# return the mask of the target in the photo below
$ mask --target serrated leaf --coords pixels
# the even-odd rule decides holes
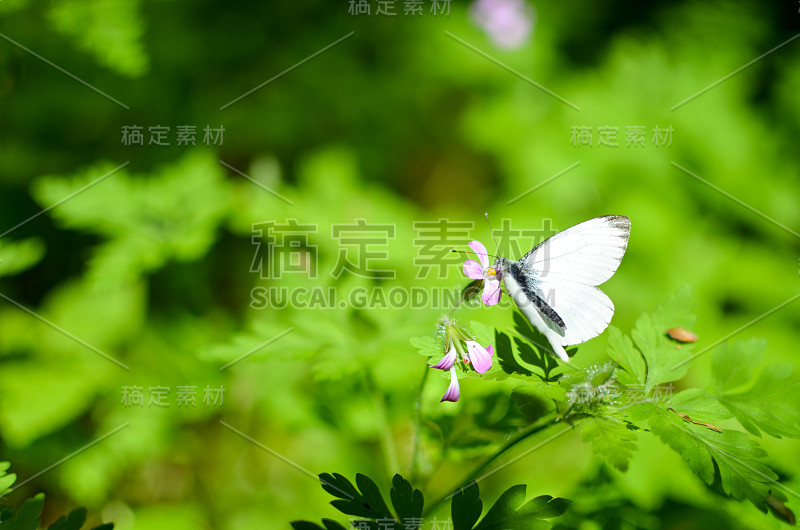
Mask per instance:
[[[458,491],[453,497],[451,503],[451,513],[453,524],[453,530],[471,530],[480,517],[482,511],[483,505],[480,495],[479,486],[475,482]]]
[[[558,357],[546,337],[529,322],[519,311],[515,311],[513,316],[516,332],[525,339],[524,341],[519,338],[515,338],[515,344],[520,357],[523,361],[542,370],[545,379],[550,379],[552,371],[558,367]],[[574,355],[574,349],[567,352],[570,355]]]
[[[676,413],[650,403],[652,415],[648,422],[651,431],[682,456],[694,473],[710,486],[715,481],[715,463],[723,491],[739,500],[746,498],[763,511],[767,509],[765,500],[776,484],[777,476],[774,471],[757,459],[766,456],[766,452],[754,441],[741,432],[730,430],[719,432],[704,426],[695,424],[685,420]]]
[[[525,530],[541,528],[550,528],[550,524],[544,520],[556,517],[564,513],[571,502],[565,499],[555,498],[544,494],[525,503],[526,485],[516,485],[506,490],[489,510],[480,523],[476,526],[474,530]]]
[[[39,518],[43,509],[44,499],[44,494],[40,493],[34,497],[26,500],[19,509],[14,518],[3,524],[3,530],[36,530],[39,526]]]
[[[419,490],[412,488],[411,484],[398,473],[393,478],[392,483],[393,485],[390,491],[390,497],[398,518],[400,522],[407,522],[408,520],[419,519],[422,517],[424,502],[423,495]]]
[[[515,357],[510,337],[506,334],[499,331],[495,331],[495,347],[496,357],[500,368],[506,375],[529,376],[534,373],[522,366]]]
[[[645,383],[647,372],[645,362],[640,352],[634,348],[633,344],[630,338],[622,333],[619,329],[613,326],[609,326],[608,333],[609,348],[608,353],[609,357],[613,360],[628,374],[628,378],[618,376],[619,380],[624,384],[628,384],[635,383],[643,385]]]
[[[470,321],[469,325],[471,334],[474,339],[484,346],[492,344],[494,337],[494,329],[480,322],[474,321]]]
[[[749,432],[760,437],[762,431],[774,437],[800,437],[800,384],[792,377],[793,367],[789,365],[771,365],[764,368],[755,379],[754,375],[766,345],[766,341],[756,340],[734,342],[731,346],[723,345],[716,349],[712,355],[712,381],[709,392],[724,407],[733,414],[742,426]]]
[[[416,348],[418,353],[426,357],[440,356],[444,354],[442,342],[430,336],[426,336],[424,337],[412,337],[410,340],[411,345]]]
[[[331,501],[331,505],[344,514],[376,520],[386,521],[388,520],[395,521],[395,525],[399,524],[395,520],[384,500],[377,485],[368,477],[360,473],[356,475],[357,490],[350,481],[340,474],[336,473],[330,474],[324,473],[319,475],[324,490],[341,500]]]
[[[645,385],[645,395],[649,395],[651,391],[659,385],[681,379],[687,373],[690,363],[686,362],[692,354],[691,349],[685,345],[680,348],[666,338],[662,329],[664,324],[656,320],[654,316],[645,313],[638,318],[631,334],[634,344],[645,360],[647,368],[647,375]]]
[[[731,344],[725,343],[718,346],[712,354],[711,364],[712,372],[712,388],[721,392],[736,389],[752,382],[756,369],[762,362],[763,354],[767,344],[764,339],[751,339],[746,341],[738,340]]]
[[[87,512],[85,508],[78,508],[66,515],[62,516],[51,525],[48,528],[48,530],[79,530],[86,521]]]
[[[669,401],[669,406],[679,412],[690,416],[694,418],[701,418],[705,421],[717,421],[731,418],[732,414],[726,409],[704,389],[686,389],[673,396]]]
[[[628,463],[636,447],[637,436],[633,430],[629,429],[626,423],[611,418],[597,417],[590,417],[581,421],[581,436],[583,441],[592,443],[592,451],[605,459],[607,463],[621,471],[627,471]]]
[[[10,466],[10,462],[0,462],[0,495],[1,495],[8,491],[16,480],[16,474],[8,474],[6,473]]]

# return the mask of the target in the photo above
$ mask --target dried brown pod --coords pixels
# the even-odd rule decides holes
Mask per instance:
[[[689,343],[696,342],[698,339],[697,335],[690,331],[683,328],[678,327],[667,330],[667,335],[674,340],[683,343]]]

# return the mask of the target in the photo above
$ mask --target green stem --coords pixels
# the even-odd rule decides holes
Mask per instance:
[[[474,482],[476,478],[503,454],[518,444],[531,436],[540,432],[551,426],[560,422],[561,420],[557,415],[548,421],[531,427],[515,438],[506,443],[496,452],[475,469],[470,474],[461,484],[450,493],[442,497],[425,510],[425,514],[429,514],[439,507],[443,502],[468,486]]]
[[[427,381],[430,368],[426,365],[418,390],[415,406],[415,427],[412,458],[410,474],[410,482],[415,484],[418,474],[418,459],[421,434],[422,412],[422,401],[424,389]]]
[[[399,463],[394,439],[392,433],[387,414],[385,396],[377,390],[373,380],[372,374],[368,369],[364,375],[365,382],[367,386],[374,398],[375,409],[382,427],[380,430],[380,441],[388,476],[391,478],[399,468]]]

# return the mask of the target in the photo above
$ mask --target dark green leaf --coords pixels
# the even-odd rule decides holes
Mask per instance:
[[[337,473],[330,474],[324,473],[319,476],[323,487],[327,492],[342,500],[331,501],[332,505],[344,514],[376,520],[386,521],[388,520],[395,521],[393,516],[383,498],[378,487],[371,479],[360,473],[356,475],[357,490],[349,480]]]
[[[453,522],[453,530],[471,530],[480,517],[482,511],[483,505],[480,495],[479,486],[474,482],[459,491],[453,496],[451,503],[451,514]]]
[[[505,491],[489,510],[486,515],[475,528],[475,530],[524,530],[540,528],[549,528],[550,524],[542,520],[559,516],[564,513],[569,505],[569,501],[559,498],[554,498],[548,495],[539,496],[524,504],[526,485],[516,485]]]
[[[39,518],[43,509],[44,495],[40,493],[34,497],[25,501],[17,512],[15,518],[4,524],[4,530],[36,530],[39,526]]]
[[[307,521],[294,521],[290,523],[291,527],[295,530],[327,530],[319,525],[315,523]]]
[[[87,513],[85,508],[78,508],[67,514],[69,515],[62,516],[47,529],[51,530],[79,530],[85,522],[86,520]]]
[[[413,489],[410,483],[400,475],[396,474],[393,478],[392,482],[393,486],[390,492],[390,497],[396,512],[399,522],[408,524],[410,520],[420,520],[422,516],[424,501],[422,493],[418,489]]]

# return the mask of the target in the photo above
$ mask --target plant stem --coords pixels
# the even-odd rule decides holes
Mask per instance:
[[[417,397],[415,405],[415,428],[413,444],[413,449],[410,473],[410,480],[412,484],[416,481],[418,474],[418,459],[421,433],[422,413],[422,399],[425,386],[427,381],[430,368],[426,365],[417,393]]]
[[[380,441],[388,476],[391,478],[399,468],[399,464],[396,447],[386,409],[386,403],[385,396],[376,388],[371,371],[366,370],[364,377],[367,387],[374,398],[373,402],[375,407],[375,411],[381,424],[380,433]]]
[[[473,483],[477,477],[504,453],[529,437],[540,432],[553,425],[560,423],[561,419],[557,415],[546,422],[531,427],[515,438],[506,443],[497,451],[474,470],[470,474],[461,484],[450,493],[442,497],[425,510],[425,514],[429,514],[441,505],[444,501]]]

